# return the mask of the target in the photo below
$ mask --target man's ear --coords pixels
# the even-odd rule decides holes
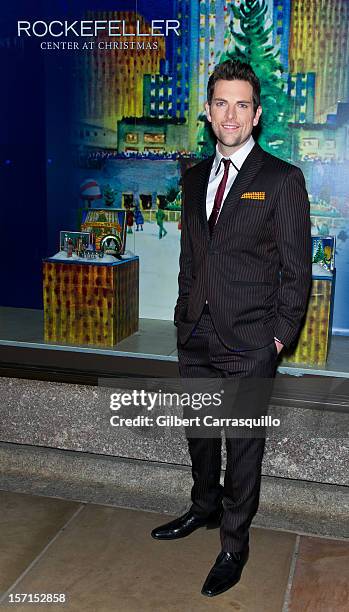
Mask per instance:
[[[212,121],[210,111],[210,107],[207,101],[205,103],[205,108],[207,120],[210,122]]]
[[[262,113],[262,107],[258,105],[255,116],[253,120],[253,126],[257,126],[261,115]]]

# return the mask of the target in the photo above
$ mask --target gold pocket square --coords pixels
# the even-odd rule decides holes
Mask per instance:
[[[259,192],[246,192],[242,194],[241,198],[244,199],[250,199],[261,200],[265,200],[265,192],[261,191]]]

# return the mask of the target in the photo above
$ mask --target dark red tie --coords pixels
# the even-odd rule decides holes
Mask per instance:
[[[228,177],[229,169],[231,163],[230,159],[221,158],[221,161],[224,165],[224,173],[220,183],[217,189],[214,201],[214,205],[208,221],[209,229],[211,235],[218,218],[223,199],[225,189]],[[219,168],[216,172],[218,173]]]

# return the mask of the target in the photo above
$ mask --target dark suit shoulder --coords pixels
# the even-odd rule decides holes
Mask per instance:
[[[270,168],[274,173],[280,172],[280,178],[284,177],[285,179],[290,173],[302,171],[301,169],[295,165],[269,153],[264,150],[265,158],[265,163],[264,161],[265,168]]]
[[[210,156],[210,157],[204,159],[187,169],[186,170],[183,175],[183,178],[191,180],[197,176],[201,175],[201,173],[205,171],[212,162],[214,156]]]

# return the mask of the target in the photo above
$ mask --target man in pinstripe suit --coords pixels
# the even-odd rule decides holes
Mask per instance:
[[[208,82],[206,112],[217,139],[215,154],[189,169],[183,177],[182,226],[178,299],[175,311],[175,323],[178,329],[178,352],[180,375],[185,378],[240,377],[274,378],[278,353],[295,342],[305,313],[311,280],[311,239],[309,203],[303,175],[300,169],[265,152],[253,139],[252,132],[261,117],[260,84],[251,67],[238,61],[228,60],[216,66]],[[221,550],[202,588],[203,595],[214,596],[225,591],[238,582],[249,553],[249,527],[258,508],[264,443],[264,437],[226,438],[227,461],[223,488],[220,483],[221,461],[221,437],[192,438],[187,435],[193,475],[192,507],[182,516],[153,530],[151,535],[157,539],[174,539],[187,536],[199,527],[220,525]]]

